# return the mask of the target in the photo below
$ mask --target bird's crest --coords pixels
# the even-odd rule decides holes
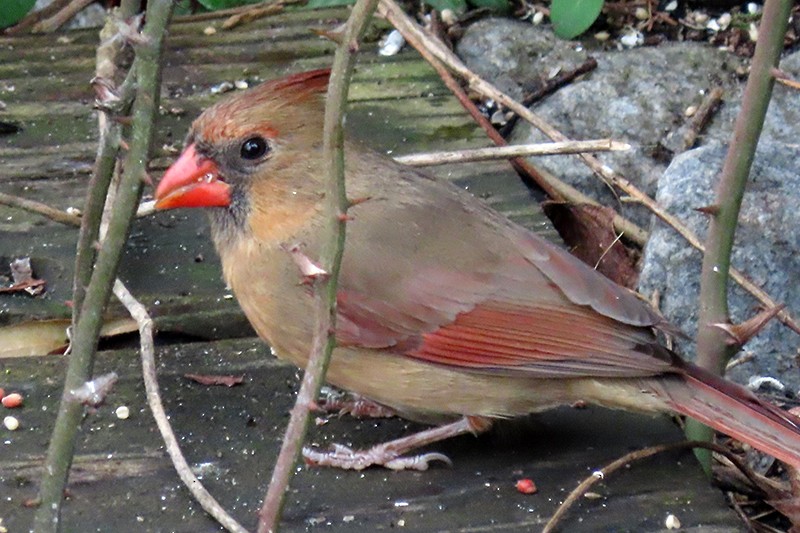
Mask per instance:
[[[222,100],[202,114],[194,123],[193,130],[200,133],[205,140],[210,142],[237,137],[250,131],[261,131],[266,137],[275,137],[279,129],[291,128],[293,121],[293,110],[296,114],[304,103],[322,103],[322,98],[312,98],[324,93],[328,85],[331,70],[326,68],[293,74],[285,77],[268,81],[249,90],[237,93]]]
[[[268,90],[272,92],[279,92],[288,96],[291,95],[296,99],[306,98],[312,94],[317,93],[321,93],[327,89],[330,76],[330,68],[321,69],[298,73],[267,82],[260,87]]]

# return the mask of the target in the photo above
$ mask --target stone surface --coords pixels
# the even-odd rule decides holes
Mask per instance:
[[[796,288],[800,275],[800,188],[800,176],[795,163],[800,159],[800,146],[762,140],[756,156],[742,207],[733,256],[732,264],[741,270],[756,284],[777,300],[795,311],[800,309],[800,291]],[[647,296],[657,289],[660,293],[660,308],[667,318],[694,339],[697,327],[697,305],[701,256],[670,228],[659,222],[655,226],[645,251],[639,289]],[[726,146],[715,144],[690,151],[676,157],[660,181],[657,200],[667,211],[687,223],[701,238],[706,236],[707,218],[694,209],[713,203],[713,186],[726,151]],[[800,374],[797,370],[798,336],[777,321],[773,322],[744,348],[755,355],[754,359],[731,370],[731,377],[746,384],[751,376],[771,376],[783,382],[796,394],[800,388]],[[730,293],[730,306],[733,322],[739,322],[749,318],[759,310],[758,303],[732,282]],[[679,346],[685,354],[693,356],[694,346],[683,341]]]
[[[658,180],[676,150],[674,135],[687,120],[683,113],[690,106],[697,106],[711,87],[721,85],[725,92],[723,105],[698,141],[699,145],[712,141],[728,141],[744,85],[736,71],[742,68],[741,59],[727,52],[696,42],[671,43],[622,51],[595,49],[588,52],[577,43],[560,41],[547,29],[509,20],[487,19],[469,27],[457,50],[469,66],[516,97],[558,70],[574,68],[590,55],[598,59],[597,69],[534,105],[532,109],[570,138],[581,139],[611,137],[634,144],[633,150],[624,153],[600,154],[599,158],[651,196],[655,194]],[[648,226],[649,214],[643,207],[619,202],[605,184],[601,182],[575,157],[541,157],[532,159],[537,164],[644,226]],[[764,129],[764,138],[795,143],[800,136],[800,101],[791,91],[777,87]],[[510,138],[511,143],[542,142],[545,137],[520,120]],[[800,52],[783,59],[782,68],[795,76],[800,69]]]

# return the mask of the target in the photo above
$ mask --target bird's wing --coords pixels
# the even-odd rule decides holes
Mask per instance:
[[[540,377],[620,376],[645,376],[673,370],[670,354],[656,343],[651,328],[661,320],[645,303],[561,249],[495,215],[478,217],[468,211],[481,208],[457,200],[444,207],[439,197],[436,208],[444,210],[441,217],[407,206],[403,213],[384,213],[394,224],[387,228],[358,215],[348,231],[363,232],[349,241],[355,247],[369,243],[366,249],[346,251],[338,300],[337,339],[342,344],[381,349],[432,362],[479,371],[525,373]],[[378,249],[383,245],[398,248],[384,251]],[[491,242],[482,242],[480,235],[488,235]],[[392,264],[379,263],[388,257]]]

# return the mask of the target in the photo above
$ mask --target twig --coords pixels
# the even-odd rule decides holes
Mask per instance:
[[[274,3],[269,3],[265,5],[249,6],[249,9],[231,16],[222,23],[221,28],[227,30],[234,28],[239,25],[248,23],[266,16],[279,13],[283,11],[285,6],[284,2],[276,2]]]
[[[137,96],[133,106],[133,123],[131,148],[127,155],[124,175],[107,235],[98,254],[77,325],[73,332],[72,349],[58,413],[49,446],[39,496],[40,505],[34,517],[34,527],[37,532],[55,531],[59,528],[63,494],[72,460],[83,411],[83,405],[69,400],[69,391],[78,388],[90,378],[102,320],[102,310],[108,302],[132,218],[138,204],[143,174],[151,143],[159,97],[160,57],[165,30],[173,7],[172,0],[149,0],[147,12],[147,22],[141,34],[141,42],[136,45],[137,58],[135,62],[138,81]]]
[[[237,7],[209,12],[178,16],[174,18],[174,22],[200,22],[222,18],[228,18],[247,11],[261,7],[277,4],[286,5],[299,3],[305,0],[280,0],[277,2],[271,0],[256,4],[249,4]]]
[[[692,117],[684,134],[681,140],[681,146],[679,150],[681,152],[691,149],[694,145],[699,135],[705,128],[721,101],[724,93],[723,88],[716,85],[707,95]]]
[[[590,56],[586,61],[574,69],[560,72],[554,77],[546,81],[542,87],[529,94],[524,97],[522,102],[524,106],[529,106],[578,78],[577,77],[592,71],[597,68],[597,60]]]
[[[567,140],[565,136],[532,112],[476,75],[464,65],[462,61],[443,45],[430,37],[412,20],[403,11],[393,0],[380,0],[378,9],[380,14],[392,23],[410,44],[419,50],[423,46],[427,51],[422,55],[428,59],[434,57],[467,80],[472,89],[492,99],[510,109],[555,141]],[[677,218],[664,210],[652,199],[638,189],[622,176],[590,154],[578,155],[597,176],[627,193],[632,200],[642,204],[683,237],[695,248],[704,253],[705,248],[695,234]],[[738,270],[730,269],[730,275],[736,282],[768,308],[774,307],[778,304],[766,293],[744,277]],[[800,326],[786,309],[777,314],[781,321],[792,330],[800,334]],[[618,226],[615,218],[615,228],[620,232],[630,235],[625,229]]]
[[[788,74],[776,67],[770,70],[772,74],[776,79],[776,81],[784,85],[793,89],[800,90],[800,82],[791,78]]]
[[[339,270],[344,251],[346,216],[349,205],[345,190],[343,118],[347,103],[348,87],[360,41],[379,0],[357,0],[344,30],[342,42],[337,47],[332,67],[326,103],[323,136],[323,164],[329,169],[325,205],[326,230],[323,239],[324,247],[320,261],[328,276],[318,276],[315,281],[315,325],[310,356],[271,479],[269,487],[259,514],[258,533],[274,532],[278,525],[286,491],[304,440],[310,418],[310,409],[318,396],[335,343],[336,295]]]
[[[412,166],[430,166],[511,158],[525,156],[559,155],[586,152],[611,151],[624,151],[630,149],[630,145],[609,139],[580,141],[573,141],[554,143],[541,143],[452,151],[413,154],[394,158],[399,163]]]
[[[227,530],[233,533],[246,533],[246,529],[230,516],[205,488],[192,471],[181,452],[179,444],[171,427],[163,407],[158,386],[154,352],[153,331],[153,322],[145,307],[135,299],[122,282],[117,279],[114,283],[113,291],[118,300],[123,304],[137,324],[139,332],[143,377],[148,403],[164,442],[166,450],[181,480],[201,506],[221,525]]]
[[[4,35],[17,35],[27,30],[40,21],[51,16],[66,6],[71,0],[54,0],[53,2],[41,9],[30,13],[27,15],[15,25],[4,30]]]
[[[749,533],[756,533],[756,531],[751,520],[744,511],[736,498],[736,496],[732,491],[726,492],[726,496],[731,506],[747,529]]]
[[[57,222],[64,224],[78,227],[81,223],[81,217],[74,215],[47,205],[40,202],[0,192],[0,204],[21,209],[42,215]]]
[[[615,460],[586,478],[570,493],[544,527],[541,533],[552,533],[557,528],[559,522],[575,502],[594,484],[632,462],[644,459],[660,453],[689,448],[703,448],[723,455],[733,464],[756,486],[763,488],[758,482],[757,478],[746,464],[724,447],[710,442],[683,441],[679,442],[654,446],[630,452]]]
[[[425,35],[408,31],[408,23],[403,21],[407,18],[404,13],[395,17],[379,4],[379,10],[403,35],[406,40],[426,59],[465,109],[497,146],[507,146],[507,142],[491,123],[477,108],[451,74],[435,56],[429,51]],[[513,158],[509,161],[525,183],[536,183],[552,200],[580,204],[600,205],[599,203],[542,169],[536,167],[523,158]],[[647,240],[647,232],[616,213],[613,219],[614,228],[628,239],[640,246],[644,246]]]
[[[49,33],[54,32],[74,17],[79,12],[90,4],[95,0],[73,0],[49,18],[40,21],[33,25],[31,29],[31,33]]]

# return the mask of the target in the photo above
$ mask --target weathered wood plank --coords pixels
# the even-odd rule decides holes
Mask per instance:
[[[219,278],[219,265],[210,244],[206,222],[200,213],[174,212],[136,221],[119,276],[148,304],[160,329],[159,343],[179,343],[160,348],[160,371],[165,402],[191,462],[201,468],[211,491],[247,525],[252,526],[292,399],[298,371],[274,361],[263,344],[254,339],[189,344],[190,339],[248,335],[249,328]],[[436,447],[452,457],[456,466],[417,474],[370,470],[361,474],[322,469],[303,469],[294,484],[286,515],[287,531],[317,529],[372,531],[402,527],[409,531],[512,531],[538,529],[568,490],[591,471],[632,448],[681,438],[669,422],[595,410],[565,410],[527,420],[504,423],[490,436],[456,439]],[[0,37],[0,98],[7,106],[0,119],[20,122],[22,133],[0,137],[0,187],[6,192],[34,198],[57,207],[80,207],[95,151],[95,121],[88,81],[93,74],[95,31],[68,33],[70,42],[58,43],[55,36]],[[106,342],[96,372],[117,371],[121,378],[107,404],[88,416],[66,512],[68,531],[217,531],[180,485],[161,451],[161,443],[145,407],[136,353],[109,349],[134,343],[134,336]],[[318,12],[298,11],[264,19],[231,32],[202,35],[209,22],[181,22],[171,28],[164,78],[164,109],[183,108],[184,114],[163,114],[159,119],[153,176],[169,162],[159,147],[180,144],[194,115],[218,98],[208,90],[221,81],[265,79],[292,71],[327,66],[332,46],[309,32],[309,27],[334,27],[346,14],[345,9]],[[448,94],[431,69],[410,50],[392,58],[377,57],[373,43],[365,46],[356,73],[347,125],[373,148],[395,154],[488,145],[483,135]],[[672,454],[638,466],[599,488],[600,500],[583,501],[568,519],[567,531],[660,531],[666,512],[677,513],[687,530],[732,531],[739,526],[718,492],[710,488],[689,454]],[[0,359],[0,386],[24,392],[27,405],[15,413],[22,420],[22,431],[4,433],[0,458],[0,516],[10,531],[26,531],[33,513],[20,504],[35,493],[36,468],[45,450],[63,374],[62,357]],[[31,256],[36,273],[49,281],[47,296],[0,295],[0,325],[67,317],[76,231],[27,213],[0,207],[0,263],[21,255]],[[532,229],[544,224],[530,193],[503,162],[434,168]],[[334,441],[362,446],[406,434],[419,426],[399,420],[358,421],[342,417],[314,430],[313,440],[321,445]],[[186,372],[246,374],[246,385],[230,389],[201,387],[180,377]],[[540,487],[540,494],[526,497],[513,490],[514,479],[530,475]],[[124,402],[134,414],[126,421],[115,420],[113,408]],[[108,316],[124,316],[114,306]]]
[[[453,468],[437,466],[422,474],[371,469],[361,473],[301,467],[287,503],[285,531],[373,531],[400,528],[405,531],[518,531],[539,529],[569,490],[594,470],[635,447],[681,439],[679,431],[668,421],[593,409],[565,409],[524,420],[503,423],[490,435],[455,439],[433,447],[453,459]],[[175,345],[159,349],[159,374],[167,409],[190,463],[201,472],[211,492],[247,526],[255,526],[255,514],[277,452],[296,384],[297,371],[273,359],[258,339]],[[88,415],[65,511],[65,532],[92,529],[103,531],[217,531],[180,485],[162,451],[161,443],[145,405],[137,355],[132,349],[103,353],[98,362],[98,374],[114,370],[121,376],[106,405]],[[722,494],[708,486],[690,453],[675,453],[635,465],[596,486],[597,500],[583,500],[566,519],[563,531],[660,531],[669,512],[679,516],[685,531],[741,531],[734,515],[724,506]],[[15,433],[3,433],[4,452],[0,458],[0,516],[10,531],[26,531],[33,512],[20,504],[35,493],[37,469],[45,449],[60,388],[63,362],[60,358],[0,360],[5,384],[24,392],[27,405],[16,413],[24,426]],[[312,432],[312,442],[323,447],[334,441],[360,447],[407,434],[421,427],[398,419],[364,420],[333,417]],[[185,372],[245,375],[245,384],[234,388],[201,386],[182,377]],[[516,492],[513,482],[521,477],[532,477],[540,491],[534,496]],[[117,420],[112,411],[122,403],[133,413],[128,420]]]

